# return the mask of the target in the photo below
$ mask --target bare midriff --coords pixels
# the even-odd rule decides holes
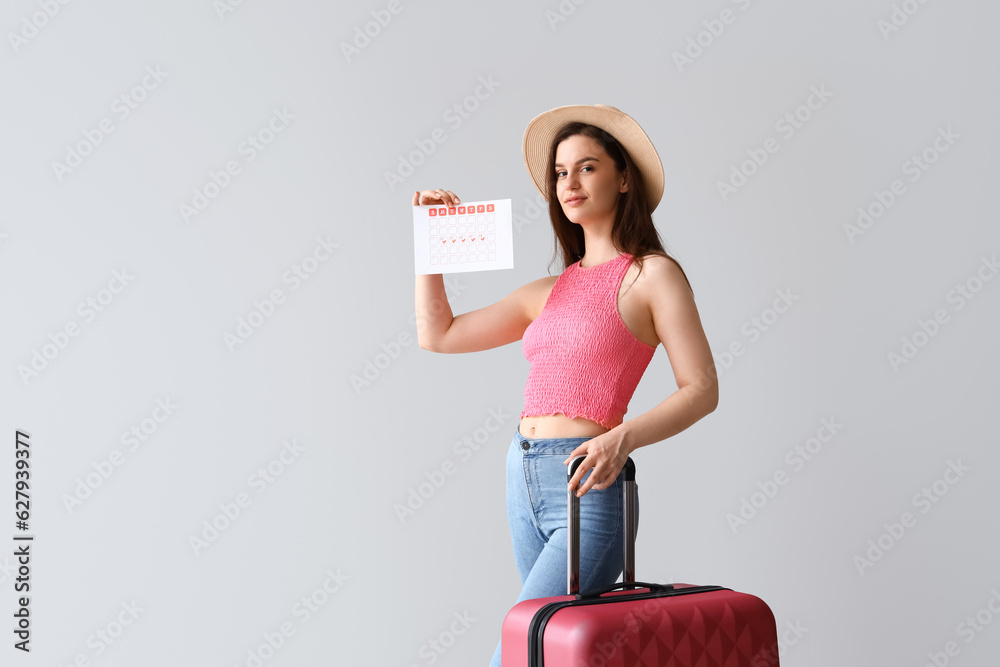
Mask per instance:
[[[583,437],[594,437],[608,431],[606,427],[593,421],[580,417],[571,419],[561,412],[552,415],[524,416],[519,423],[519,432],[526,438],[560,438]]]

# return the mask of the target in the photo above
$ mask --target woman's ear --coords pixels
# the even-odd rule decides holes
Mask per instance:
[[[628,176],[629,174],[627,166],[624,172],[623,170],[622,177],[623,181],[620,187],[620,193],[627,193],[629,180]]]

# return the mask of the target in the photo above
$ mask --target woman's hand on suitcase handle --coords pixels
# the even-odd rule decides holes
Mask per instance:
[[[591,488],[602,490],[611,486],[617,478],[629,457],[629,453],[620,434],[616,434],[614,429],[584,442],[571,452],[563,464],[568,466],[573,458],[583,455],[585,457],[568,483],[569,490],[577,488],[583,476],[592,468],[594,469],[584,484],[577,489],[576,496],[581,497]]]

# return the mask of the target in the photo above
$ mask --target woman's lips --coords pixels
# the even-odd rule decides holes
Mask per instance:
[[[576,206],[581,204],[587,200],[584,196],[579,198],[572,198],[566,201],[566,206]]]

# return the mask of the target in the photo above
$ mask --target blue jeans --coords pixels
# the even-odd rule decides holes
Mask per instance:
[[[506,490],[507,510],[516,566],[522,583],[522,589],[515,603],[526,600],[567,594],[567,479],[568,466],[562,463],[572,451],[592,437],[552,438],[527,438],[516,429],[506,460]],[[623,475],[619,476],[608,489],[589,489],[580,501],[580,593],[586,593],[616,582],[623,571]],[[489,667],[501,667],[501,645],[499,641]],[[635,524],[638,529],[639,508],[637,484],[635,508]],[[592,470],[588,470],[580,482],[580,486],[588,479]]]

